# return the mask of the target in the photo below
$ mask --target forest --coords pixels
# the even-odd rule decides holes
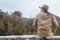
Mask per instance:
[[[10,12],[5,12],[1,10],[0,11],[0,36],[4,35],[2,36],[9,35],[36,35],[38,33],[36,31],[32,25],[34,18],[28,18],[22,17],[22,13],[19,11],[14,11],[13,14],[12,12],[10,16],[9,13]],[[60,35],[60,26],[55,34],[56,35]],[[60,17],[56,16],[55,16],[59,24],[60,24]]]

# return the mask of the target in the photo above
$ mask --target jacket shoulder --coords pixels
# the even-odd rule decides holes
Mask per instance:
[[[51,13],[49,13],[50,17],[53,17],[51,18],[55,17],[55,15]]]
[[[36,16],[37,19],[40,15],[40,14],[39,12]]]

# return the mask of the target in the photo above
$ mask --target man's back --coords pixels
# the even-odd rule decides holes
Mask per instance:
[[[36,25],[37,29],[37,32],[39,36],[44,37],[50,36],[53,35],[52,30],[53,32],[53,27],[57,28],[55,27],[57,27],[57,23],[55,18],[54,15],[44,12],[40,12],[36,17],[35,20],[36,21],[32,23]],[[53,26],[54,23],[56,26]],[[35,24],[35,23],[36,23],[37,24]]]
[[[40,12],[36,17],[37,21],[37,26],[40,27],[49,27],[49,29],[52,25],[52,15],[44,12]]]
[[[49,36],[49,34],[52,33],[52,28],[51,30],[52,24],[52,15],[44,12],[40,12],[37,16],[36,19],[37,17],[37,21],[38,33],[40,36]],[[53,34],[51,34],[51,35],[52,35]]]

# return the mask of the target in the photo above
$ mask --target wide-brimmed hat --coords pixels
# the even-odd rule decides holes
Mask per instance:
[[[41,7],[39,5],[39,8],[44,9],[46,12],[49,8],[49,6],[45,4]]]

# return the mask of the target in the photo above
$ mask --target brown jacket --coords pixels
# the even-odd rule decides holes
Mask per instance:
[[[33,25],[35,29],[36,29],[39,36],[45,37],[53,35],[54,31],[57,31],[55,30],[58,26],[58,24],[54,15],[43,12],[40,12],[36,17],[34,20]]]

